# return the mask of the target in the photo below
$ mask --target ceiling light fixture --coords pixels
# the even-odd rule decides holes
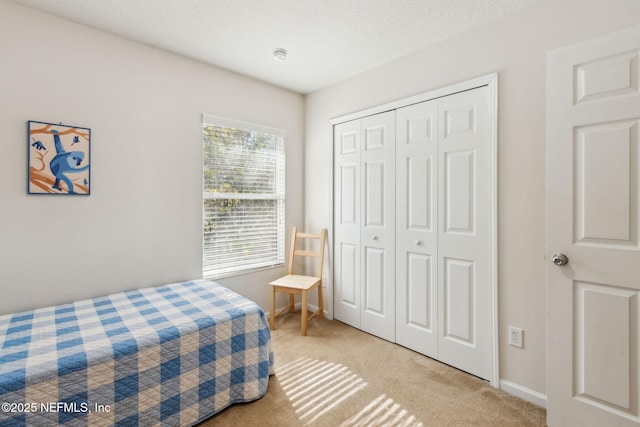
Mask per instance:
[[[286,49],[282,48],[277,48],[273,50],[272,55],[273,53],[273,58],[278,61],[284,61],[287,59],[287,55],[288,53]]]

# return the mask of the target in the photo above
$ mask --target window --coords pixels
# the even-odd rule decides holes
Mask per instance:
[[[285,247],[285,198],[284,131],[205,115],[203,121],[204,147],[203,247],[203,276],[209,278],[218,277],[258,268],[283,264]]]

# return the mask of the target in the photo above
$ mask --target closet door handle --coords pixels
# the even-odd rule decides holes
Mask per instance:
[[[372,236],[372,240],[377,241],[378,240],[378,236]]]
[[[422,241],[418,240],[416,240],[415,243],[416,246],[418,246],[422,245]]]

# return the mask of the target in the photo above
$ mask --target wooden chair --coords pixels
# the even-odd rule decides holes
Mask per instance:
[[[270,283],[270,313],[269,324],[271,329],[275,330],[275,321],[276,317],[285,312],[294,312],[294,294],[302,295],[301,310],[301,336],[307,336],[307,322],[316,316],[323,318],[322,272],[327,229],[322,229],[320,234],[310,234],[297,231],[297,227],[293,227],[291,239],[291,244],[288,263],[288,274]],[[317,272],[316,276],[309,276],[293,274],[295,260],[299,257],[313,257],[317,259]],[[318,290],[318,310],[309,316],[308,313],[308,293],[315,288]],[[306,250],[297,248],[296,245],[300,240],[319,240],[319,251]],[[289,293],[289,304],[277,312],[275,311],[276,297],[276,292]]]

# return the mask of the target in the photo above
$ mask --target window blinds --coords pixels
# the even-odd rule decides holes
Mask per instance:
[[[204,115],[203,126],[204,139],[203,256],[203,275],[210,278],[233,274],[241,271],[276,265],[284,263],[285,215],[285,188],[284,135],[283,131]]]

